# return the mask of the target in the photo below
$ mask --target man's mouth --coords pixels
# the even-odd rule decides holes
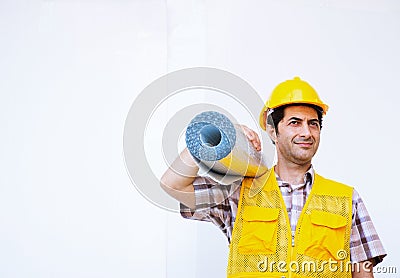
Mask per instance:
[[[311,142],[295,142],[295,144],[299,145],[299,146],[308,148],[312,146],[314,144]]]

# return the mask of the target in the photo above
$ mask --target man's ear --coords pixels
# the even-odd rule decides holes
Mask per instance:
[[[274,144],[275,144],[277,137],[275,128],[271,125],[267,124],[266,126],[266,130],[270,138]]]
[[[275,146],[275,144],[277,137],[275,130],[275,127],[269,124],[268,125],[267,119],[268,115],[268,111],[264,111],[264,122],[266,127],[266,131],[272,142]]]

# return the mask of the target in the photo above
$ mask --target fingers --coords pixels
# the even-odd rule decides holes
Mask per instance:
[[[257,151],[261,151],[261,143],[258,134],[254,131],[246,126],[242,125],[241,126],[241,127],[244,133],[248,139],[252,144]]]

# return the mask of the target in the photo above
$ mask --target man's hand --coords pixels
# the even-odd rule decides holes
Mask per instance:
[[[261,151],[261,143],[258,134],[253,130],[244,125],[239,125],[242,129],[244,133],[248,139],[252,144],[257,151]]]
[[[355,264],[355,271],[352,272],[352,278],[372,278],[374,277],[373,272],[373,266],[372,262],[367,260],[368,261],[365,261],[358,263]]]

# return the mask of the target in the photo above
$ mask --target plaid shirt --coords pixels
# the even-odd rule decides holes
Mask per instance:
[[[237,211],[238,204],[242,179],[228,186],[221,185],[209,178],[203,177],[197,177],[193,184],[195,190],[196,206],[194,211],[181,204],[181,214],[184,218],[211,222],[220,228],[230,241]],[[350,241],[350,253],[352,262],[361,262],[367,260],[371,260],[374,266],[381,262],[386,253],[379,238],[366,208],[360,196],[356,190],[353,190],[352,203],[352,227]],[[314,176],[314,171],[312,166],[306,173],[304,177],[304,183],[296,185],[291,185],[283,180],[276,174],[277,181],[286,206],[291,226],[292,234],[293,238],[299,216],[312,187]]]

